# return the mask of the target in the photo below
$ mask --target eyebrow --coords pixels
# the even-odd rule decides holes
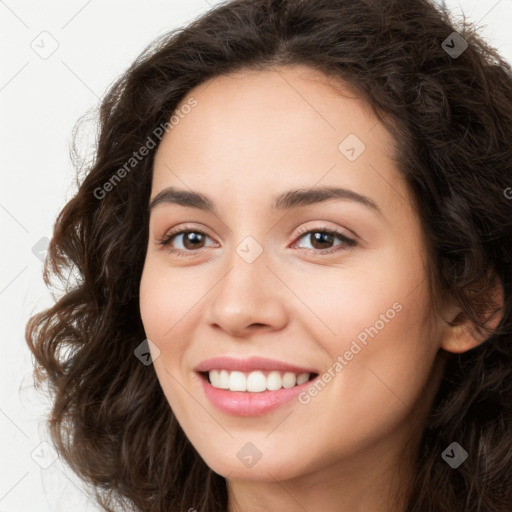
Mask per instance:
[[[316,187],[318,188],[290,190],[274,197],[274,201],[272,205],[272,209],[277,210],[287,210],[302,207],[335,199],[340,200],[348,200],[357,202],[382,215],[381,210],[374,201],[367,197],[345,188],[329,187]],[[200,209],[216,214],[217,210],[212,200],[205,195],[201,193],[179,189],[175,187],[168,187],[159,192],[151,201],[149,205],[150,211],[160,204],[173,204]]]

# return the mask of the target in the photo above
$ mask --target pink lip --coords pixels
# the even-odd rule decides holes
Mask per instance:
[[[311,385],[314,379],[302,384],[287,389],[283,388],[275,391],[265,391],[256,393],[250,392],[234,392],[213,387],[205,377],[200,375],[201,384],[205,394],[212,404],[224,413],[240,416],[258,416],[268,413],[281,406],[290,402]],[[258,370],[292,372],[298,374],[303,373],[318,374],[318,371],[293,365],[279,361],[265,358],[255,357],[244,359],[238,359],[226,356],[213,358],[201,362],[194,370],[200,374],[212,370],[222,370],[248,372]]]
[[[287,371],[299,374],[302,373],[317,373],[319,371],[300,367],[275,360],[258,357],[253,357],[245,359],[240,359],[224,356],[209,359],[201,362],[194,370],[198,372],[205,372],[216,369],[225,369],[229,371],[234,371],[249,372],[257,370],[278,371]]]
[[[205,394],[212,404],[225,413],[238,416],[258,416],[266,414],[283,405],[292,401],[311,384],[315,379],[309,381],[303,384],[286,389],[284,388],[274,391],[266,391],[257,393],[245,392],[234,392],[213,387],[206,378],[200,376],[201,383]]]

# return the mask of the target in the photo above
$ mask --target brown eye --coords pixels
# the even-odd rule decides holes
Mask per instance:
[[[319,254],[326,254],[340,251],[352,246],[358,245],[356,241],[335,230],[327,230],[328,229],[324,228],[303,232],[296,240],[304,239],[308,240],[311,247],[305,247],[304,250]],[[206,247],[205,243],[209,236],[199,229],[189,229],[169,233],[163,239],[159,241],[160,245],[167,248],[169,253],[178,255],[189,256]],[[181,243],[182,247],[175,247],[174,243]],[[335,244],[336,238],[342,242]]]
[[[343,250],[344,248],[357,245],[356,241],[337,231],[333,230],[329,230],[322,228],[323,229],[310,230],[300,235],[296,240],[304,239],[308,240],[311,246],[312,247],[305,247],[305,250],[310,251],[324,253],[327,251],[329,253],[336,252],[339,250]],[[336,239],[340,240],[342,242],[333,246],[332,245]]]
[[[158,243],[164,247],[169,248],[169,252],[183,253],[190,252],[195,252],[194,250],[205,248],[205,239],[210,237],[205,233],[197,229],[190,229],[188,230],[183,230],[171,233],[166,236]],[[177,240],[182,246],[182,248],[172,247]]]
[[[310,237],[311,245],[316,249],[326,249],[325,245],[333,244],[335,238],[332,234],[328,233],[320,232],[314,232],[309,235]]]
[[[197,232],[192,231],[182,232],[183,236],[183,244],[186,249],[191,250],[195,249],[200,248],[204,245],[204,234]]]

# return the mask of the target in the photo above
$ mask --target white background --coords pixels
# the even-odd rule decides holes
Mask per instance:
[[[51,304],[51,298],[42,281],[42,257],[44,253],[44,238],[50,238],[57,214],[74,192],[74,171],[69,156],[72,129],[78,118],[94,107],[107,88],[154,38],[169,30],[186,24],[219,2],[202,0],[179,0],[132,2],[108,0],[36,1],[0,0],[1,67],[0,72],[0,174],[0,226],[1,230],[0,275],[1,346],[0,372],[0,512],[25,512],[94,511],[99,509],[86,495],[77,477],[58,459],[46,469],[40,467],[52,463],[52,447],[43,443],[48,438],[43,422],[49,406],[41,395],[32,390],[32,358],[24,339],[24,327],[29,316]],[[458,17],[464,12],[467,18],[482,27],[482,34],[512,62],[512,0],[446,0],[446,7]],[[52,45],[59,48],[48,58],[42,58],[37,54],[53,49]]]

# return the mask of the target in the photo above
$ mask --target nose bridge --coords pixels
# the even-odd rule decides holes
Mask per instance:
[[[229,271],[223,280],[219,283],[223,298],[222,300],[228,300],[232,301],[231,307],[233,310],[247,308],[252,303],[259,301],[261,297],[267,294],[266,286],[268,286],[269,268],[268,250],[264,250],[262,243],[258,242],[254,237],[249,235],[244,238],[234,247],[228,263],[229,267]]]
[[[208,315],[210,323],[214,323],[229,331],[238,331],[255,324],[273,325],[275,327],[283,321],[285,316],[284,305],[280,297],[279,281],[270,269],[269,251],[253,236],[247,236],[235,246],[226,264],[228,270],[218,283],[212,296]]]

